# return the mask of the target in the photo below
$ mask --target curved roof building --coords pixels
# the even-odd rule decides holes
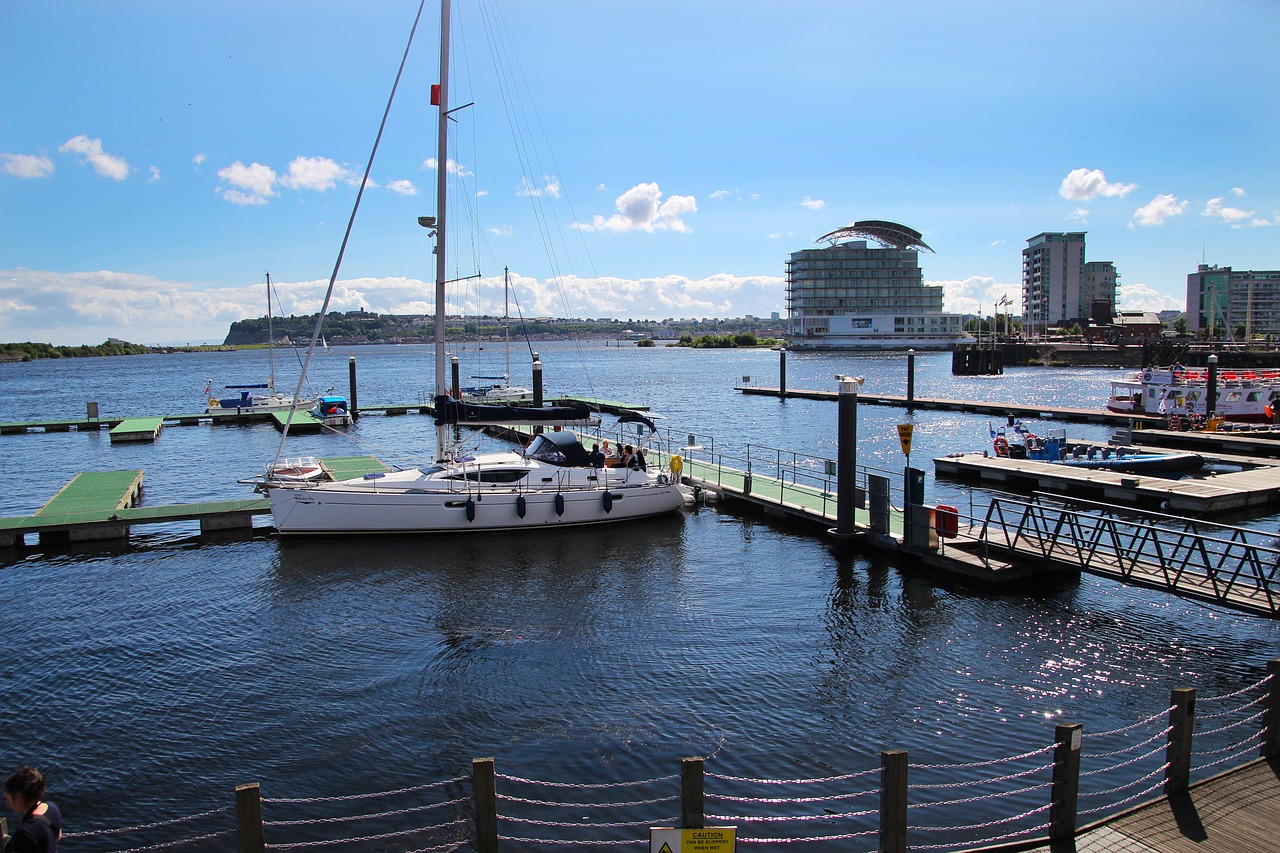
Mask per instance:
[[[881,220],[863,220],[825,234],[816,241],[823,247],[793,253],[787,263],[787,298],[790,326],[789,349],[950,349],[955,343],[973,340],[962,330],[961,315],[943,313],[943,287],[925,285],[918,258],[921,250],[933,253],[918,231],[900,224]]]

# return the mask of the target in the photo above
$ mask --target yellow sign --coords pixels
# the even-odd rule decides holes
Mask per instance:
[[[897,428],[902,448],[904,455],[909,456],[911,451],[913,428],[913,424],[899,424]]]
[[[650,853],[733,853],[736,849],[736,827],[706,827],[697,829],[679,828],[651,828]]]

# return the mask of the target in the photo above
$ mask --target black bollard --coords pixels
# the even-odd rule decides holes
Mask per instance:
[[[458,356],[451,356],[450,360],[451,370],[451,396],[455,399],[461,400],[460,387],[460,368]]]
[[[533,353],[532,373],[533,383],[533,406],[540,409],[543,405],[543,382],[542,365],[538,353]],[[532,429],[534,434],[540,434],[544,431],[541,426],[536,426]]]

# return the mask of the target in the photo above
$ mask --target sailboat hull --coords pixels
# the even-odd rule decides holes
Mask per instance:
[[[405,489],[377,490],[329,484],[311,488],[272,487],[269,492],[275,526],[281,535],[330,535],[388,533],[430,533],[515,530],[566,527],[623,521],[671,512],[682,508],[686,502],[678,484],[670,483],[556,491],[525,491],[489,489],[434,493]]]

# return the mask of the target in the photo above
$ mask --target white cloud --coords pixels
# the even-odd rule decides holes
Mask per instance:
[[[1006,243],[1006,240],[1002,239],[998,239],[990,243],[990,247],[997,247]]]
[[[713,199],[720,199],[727,198],[730,194],[729,190],[725,190],[717,190],[711,193],[709,197]]]
[[[207,155],[203,153],[197,153],[192,159],[193,164],[198,168],[207,160]]]
[[[802,206],[812,210],[822,210],[825,206],[825,201],[821,199],[814,199],[806,195],[800,202]]]
[[[1262,218],[1256,218],[1249,223],[1253,227],[1268,227],[1278,223]],[[1280,221],[1280,215],[1277,216],[1277,221]]]
[[[488,228],[488,232],[494,236],[501,237],[513,236],[517,231],[510,225],[502,225]]]
[[[1067,220],[1076,221],[1082,224],[1087,224],[1087,219],[1089,214],[1089,210],[1082,208],[1076,208],[1072,213],[1067,216]]]
[[[387,189],[392,192],[404,196],[413,196],[419,194],[416,187],[410,180],[401,179],[392,181],[387,184]]]
[[[1139,186],[1135,184],[1109,183],[1101,170],[1088,170],[1081,167],[1071,171],[1062,181],[1059,192],[1062,198],[1078,201],[1089,201],[1099,197],[1123,197]]]
[[[1002,283],[989,276],[971,276],[963,280],[925,281],[927,285],[943,287],[944,308],[946,312],[990,315],[995,313],[997,303],[1006,298],[1009,304],[1000,305],[1000,313],[1011,313],[1015,315],[1021,314],[1021,285],[1017,283]]]
[[[55,171],[54,163],[49,157],[40,155],[14,154],[6,153],[0,155],[0,159],[3,163],[3,171],[13,176],[26,179],[47,177]]]
[[[151,166],[149,169],[150,176],[147,182],[152,183],[160,181],[162,178],[160,170],[155,166]]]
[[[448,163],[447,173],[469,178],[473,173],[468,169],[454,160],[450,159]],[[436,171],[438,167],[438,160],[434,157],[429,157],[423,162],[422,167],[432,171]]]
[[[607,218],[597,214],[590,224],[574,223],[574,227],[584,231],[610,231],[616,233],[635,231],[653,232],[659,230],[671,230],[689,234],[691,230],[683,220],[684,216],[697,212],[696,199],[692,196],[674,195],[662,202],[662,193],[656,181],[637,185],[617,198],[615,204],[619,212]]]
[[[231,189],[219,188],[218,191],[226,200],[239,205],[257,205],[266,204],[268,199],[276,195],[275,185],[277,181],[277,176],[274,170],[267,166],[255,162],[247,166],[238,161],[220,170],[217,177],[231,185]]]
[[[1185,310],[1185,296],[1174,296],[1157,291],[1148,285],[1140,283],[1117,286],[1117,308],[1121,310],[1144,311],[1157,312],[1167,310]]]
[[[317,191],[326,191],[334,188],[339,181],[346,183],[358,183],[359,179],[349,170],[331,159],[323,157],[297,157],[288,165],[288,173],[280,178],[280,184],[291,189],[303,189]]]
[[[1130,229],[1136,226],[1151,227],[1163,225],[1167,219],[1183,214],[1189,205],[1188,201],[1181,201],[1171,194],[1163,194],[1155,197],[1151,202],[1135,211],[1129,225]]]
[[[561,186],[558,179],[544,175],[544,183],[542,187],[534,186],[527,177],[523,177],[517,190],[517,195],[523,197],[538,197],[547,196],[554,199],[559,198],[561,194]]]
[[[1247,195],[1246,191],[1240,187],[1234,187],[1229,191],[1234,195],[1241,197]]]
[[[1235,208],[1224,206],[1222,197],[1217,197],[1209,200],[1201,216],[1219,218],[1228,223],[1236,223],[1255,215],[1255,211],[1246,211]]]
[[[91,166],[99,175],[117,180],[124,180],[131,169],[123,158],[105,153],[100,139],[92,139],[82,134],[70,139],[59,148],[60,153],[71,153],[77,155],[81,161]]]

